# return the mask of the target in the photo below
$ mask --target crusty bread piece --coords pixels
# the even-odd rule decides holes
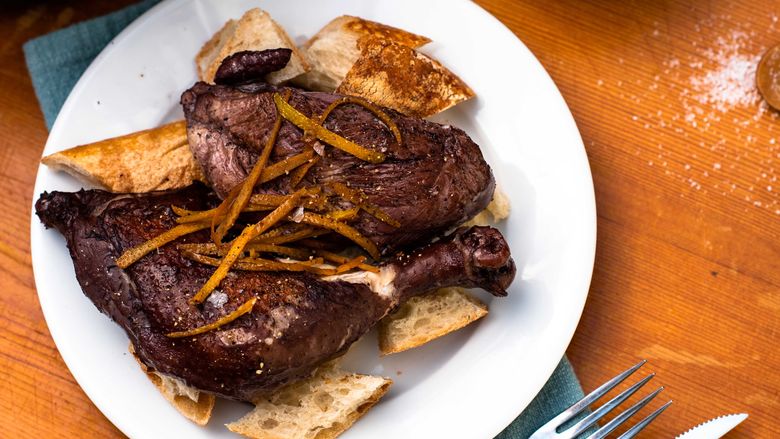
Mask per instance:
[[[181,414],[198,425],[202,426],[206,425],[211,416],[215,401],[215,396],[198,390],[187,385],[182,381],[173,377],[168,376],[149,371],[146,367],[135,354],[133,345],[130,344],[129,349],[146,375],[160,392],[166,400],[170,402]]]
[[[384,318],[379,324],[379,345],[381,356],[400,352],[416,347],[461,328],[483,317],[488,313],[487,306],[469,294],[464,289],[455,287],[441,289],[423,296],[415,297],[406,302],[393,314]]]
[[[408,115],[426,117],[436,114],[475,96],[474,92],[456,75],[431,58],[409,47],[392,41],[375,38],[363,38],[357,43],[362,53],[336,89],[337,93],[362,97],[377,104],[394,109]]]
[[[288,48],[293,51],[289,63],[281,70],[268,74],[266,80],[272,84],[280,84],[308,71],[309,67],[306,61],[284,29],[275,22],[267,12],[257,8],[247,11],[239,20],[229,20],[201,49],[196,58],[196,62],[200,79],[211,83],[223,59],[234,53],[249,50],[257,51],[280,48]]]
[[[211,37],[202,47],[196,56],[196,63],[199,79],[207,82],[211,82],[221,62],[222,57],[217,63],[217,58],[221,51],[226,45],[228,41],[235,33],[237,21],[230,19],[224,24],[222,28]],[[216,65],[210,77],[208,75],[211,65]]]
[[[53,169],[65,171],[90,184],[99,186],[113,192],[146,192],[179,188],[189,185],[195,180],[203,180],[203,176],[189,149],[184,120],[159,127],[72,148],[44,157],[41,162]]]
[[[446,288],[433,293],[411,299],[392,315],[382,320],[379,327],[379,343],[381,355],[385,355],[398,352],[419,346],[463,327],[487,314],[487,307],[460,288]],[[487,208],[462,225],[467,226],[494,224],[507,218],[510,212],[509,198],[497,185],[492,199]]]
[[[337,437],[370,409],[387,391],[392,383],[390,379],[373,376],[356,374],[340,370],[333,362],[319,368],[311,378],[291,384],[256,402],[256,408],[237,421],[226,425],[230,431],[255,439],[328,439]]]
[[[496,186],[492,199],[487,208],[482,211],[469,221],[463,224],[465,226],[484,226],[497,223],[507,218],[510,213],[510,204],[507,195],[502,191],[500,187]]]
[[[413,48],[417,48],[432,41],[426,37],[414,34],[394,27],[352,16],[345,16],[334,18],[314,36],[305,43],[302,50],[312,70],[294,79],[294,83],[307,89],[331,92],[335,90],[358,59],[361,53],[357,43],[361,38],[372,37],[392,41]]]

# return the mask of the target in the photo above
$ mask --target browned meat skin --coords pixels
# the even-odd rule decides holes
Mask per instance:
[[[345,183],[366,193],[370,202],[401,223],[401,227],[394,228],[363,212],[355,227],[387,253],[438,235],[469,219],[487,206],[494,190],[493,176],[478,146],[460,129],[402,115],[389,109],[385,110],[399,127],[403,142],[399,146],[386,126],[369,111],[359,105],[349,104],[337,108],[326,121],[325,127],[367,148],[384,152],[388,158],[381,164],[369,164],[330,146],[317,146],[325,155],[307,174],[304,185],[324,184],[333,181]],[[340,95],[279,88],[263,84],[250,84],[237,87],[217,86],[198,83],[182,95],[182,103],[187,121],[190,147],[212,187],[223,196],[244,179],[254,164],[276,118],[277,113],[272,97],[274,91],[291,90],[290,104],[307,116],[318,115]],[[281,160],[303,150],[302,131],[285,121],[281,129],[271,161]],[[264,192],[289,193],[290,177],[286,177],[262,186]]]
[[[482,288],[497,296],[507,296],[506,288],[511,284],[516,271],[508,245],[499,231],[489,227],[472,227],[471,229],[461,228],[442,240],[406,254],[399,254],[394,262],[398,267],[398,274],[395,281],[400,287],[401,302],[421,291],[427,291],[454,284],[469,288]]]
[[[276,49],[269,49],[261,51],[243,51],[232,54],[224,59],[215,73],[214,82],[218,84],[235,84],[251,80],[258,80],[263,78],[270,73],[284,68],[288,62],[292,53],[292,49],[281,48]]]
[[[400,255],[389,262],[387,269],[398,272],[393,294],[381,297],[365,285],[340,281],[327,281],[308,273],[254,272],[232,272],[209,301],[200,306],[191,306],[188,301],[213,272],[213,268],[184,259],[172,243],[142,258],[124,271],[115,265],[115,260],[123,251],[173,227],[176,223],[171,205],[198,210],[216,206],[218,198],[204,186],[196,185],[180,191],[139,195],[120,195],[94,190],[71,193],[44,193],[36,203],[36,212],[45,226],[57,228],[66,238],[80,286],[96,306],[124,328],[142,361],[157,371],[178,377],[194,387],[230,398],[249,401],[258,394],[307,375],[318,365],[340,354],[384,316],[406,299],[435,287],[449,285],[482,286],[500,295],[513,279],[514,266],[500,233],[491,228],[477,228],[457,233],[408,256]],[[213,321],[234,309],[253,296],[258,298],[252,312],[217,330],[189,338],[173,339],[166,337],[166,333],[194,328]],[[176,243],[208,241],[206,231],[179,239]],[[223,293],[230,299],[222,307],[213,300]]]

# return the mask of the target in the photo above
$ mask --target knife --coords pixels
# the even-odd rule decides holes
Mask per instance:
[[[705,422],[694,427],[682,434],[674,439],[716,439],[721,437],[734,428],[748,417],[748,414],[743,413],[741,414],[732,414],[718,417]]]

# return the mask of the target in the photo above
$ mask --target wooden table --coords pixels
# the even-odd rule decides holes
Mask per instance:
[[[531,2],[480,0],[481,4],[513,30],[537,56],[559,86],[578,123],[592,167],[599,213],[598,247],[592,287],[582,321],[568,352],[586,391],[643,357],[675,404],[643,437],[670,437],[707,418],[729,412],[747,411],[752,417],[729,437],[780,437],[780,426],[775,416],[780,409],[780,201],[776,167],[780,169],[780,130],[775,112],[761,110],[753,95],[716,94],[703,104],[709,90],[722,84],[723,75],[705,75],[716,70],[712,54],[725,47],[734,51],[724,55],[734,68],[780,40],[777,2],[587,2]],[[38,304],[30,265],[29,240],[30,203],[37,165],[47,134],[26,70],[20,45],[27,39],[118,8],[130,1],[91,0],[67,7],[53,1],[5,5],[0,24],[0,132],[4,133],[0,153],[0,178],[6,193],[0,200],[0,375],[3,381],[0,416],[3,437],[117,437],[121,435],[90,402],[68,372],[51,339]],[[741,31],[745,44],[735,46]]]

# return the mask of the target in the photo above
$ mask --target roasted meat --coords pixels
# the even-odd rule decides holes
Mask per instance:
[[[400,222],[400,227],[394,227],[363,212],[354,226],[387,254],[396,249],[404,248],[442,233],[469,219],[487,206],[494,191],[494,178],[478,146],[461,129],[406,116],[388,109],[383,110],[398,127],[402,140],[399,145],[388,127],[372,112],[360,105],[348,104],[336,108],[324,122],[325,128],[371,150],[383,152],[387,158],[382,163],[369,163],[318,141],[313,148],[321,157],[305,176],[300,186],[320,185],[324,187],[332,181],[347,183],[367,196],[369,202]],[[291,91],[289,104],[308,117],[316,117],[340,95],[281,88],[259,83],[239,85],[235,87],[198,83],[184,93],[181,100],[187,122],[190,147],[210,184],[222,198],[247,177],[268,137],[278,113],[272,97],[275,92]],[[270,162],[277,162],[304,151],[303,132],[286,120],[282,125]],[[291,193],[288,175],[258,187],[257,191],[271,193]]]
[[[268,74],[280,70],[286,66],[290,59],[292,53],[291,49],[282,48],[259,51],[241,51],[230,55],[223,60],[215,74],[214,81],[218,84],[235,84],[251,80],[262,79]]]
[[[80,286],[97,307],[125,329],[142,362],[156,371],[183,379],[188,385],[226,397],[249,401],[261,393],[309,374],[317,366],[343,352],[380,319],[408,298],[442,286],[481,287],[503,296],[516,271],[506,243],[498,230],[487,228],[463,229],[409,253],[396,255],[383,265],[379,273],[358,272],[325,279],[309,273],[232,271],[203,305],[192,305],[188,301],[212,274],[213,268],[184,258],[176,245],[185,242],[204,242],[209,239],[206,231],[186,236],[149,254],[126,269],[117,268],[116,259],[124,251],[175,226],[174,205],[193,210],[213,208],[220,200],[211,190],[200,184],[179,191],[136,195],[119,195],[97,190],[83,190],[76,193],[45,192],[36,203],[36,213],[47,227],[57,228],[66,238]],[[218,329],[188,338],[172,339],[165,334],[204,325],[229,313],[252,297],[258,298],[251,312]]]

